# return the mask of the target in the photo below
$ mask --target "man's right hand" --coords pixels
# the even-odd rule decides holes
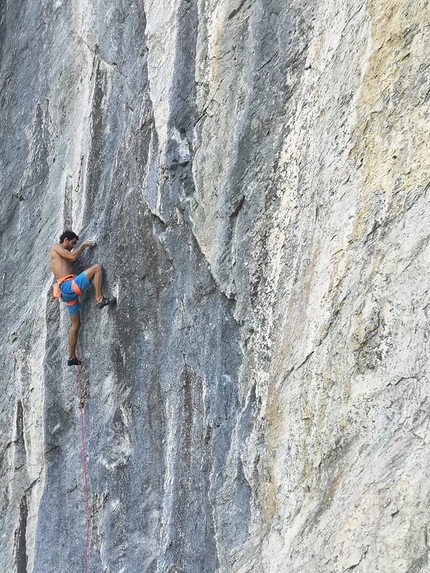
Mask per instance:
[[[81,245],[86,248],[87,247],[94,247],[96,245],[96,241],[92,239],[88,239]]]

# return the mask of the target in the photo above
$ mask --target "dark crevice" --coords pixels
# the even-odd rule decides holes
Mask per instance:
[[[246,2],[248,0],[242,0],[242,1],[237,8],[232,11],[228,16],[227,19],[230,20],[236,16],[240,11]]]
[[[19,525],[15,533],[15,563],[16,573],[27,573],[27,564],[28,560],[27,556],[26,537],[28,514],[27,499],[25,495],[24,495],[21,500],[20,506]]]

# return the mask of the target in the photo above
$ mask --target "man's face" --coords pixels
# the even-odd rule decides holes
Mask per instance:
[[[77,239],[75,238],[71,240],[65,239],[64,242],[64,248],[69,251],[70,251],[75,248],[77,243]]]

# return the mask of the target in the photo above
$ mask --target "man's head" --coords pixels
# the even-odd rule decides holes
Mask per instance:
[[[62,246],[66,249],[70,251],[75,247],[79,238],[74,232],[70,230],[65,230],[61,235],[59,241]]]

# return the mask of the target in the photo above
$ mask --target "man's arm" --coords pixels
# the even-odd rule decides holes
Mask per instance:
[[[86,248],[94,246],[95,242],[91,240],[85,240],[80,246],[76,248],[72,251],[69,251],[61,246],[60,244],[54,244],[52,248],[54,252],[55,252],[61,257],[71,262],[75,262],[82,253]]]

